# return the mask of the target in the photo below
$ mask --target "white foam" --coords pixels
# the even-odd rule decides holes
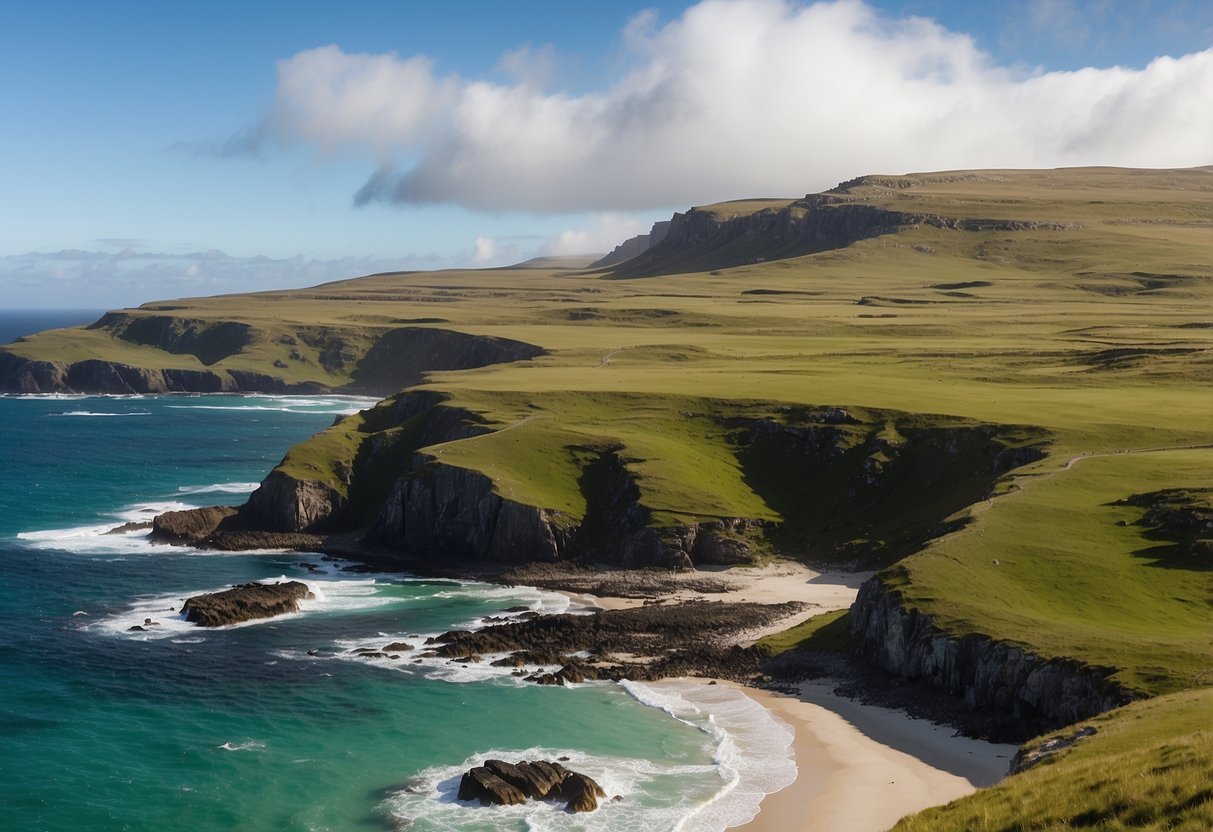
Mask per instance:
[[[214,493],[237,494],[249,494],[261,484],[256,482],[230,482],[228,483],[220,483],[202,486],[182,486],[177,489],[178,493],[185,494],[207,494]]]
[[[674,830],[689,808],[689,789],[664,793],[653,787],[659,779],[686,778],[688,788],[711,777],[712,766],[679,765],[641,759],[591,755],[578,750],[533,747],[526,749],[494,749],[468,758],[458,765],[430,767],[422,771],[398,792],[386,799],[382,807],[402,823],[424,817],[427,828],[439,832],[455,832],[472,828],[500,829],[517,828],[537,832],[643,830]],[[481,807],[477,801],[458,801],[458,784],[463,772],[492,758],[509,761],[568,758],[563,764],[596,780],[607,794],[593,813],[568,815],[561,800],[537,800],[514,806]]]
[[[639,702],[665,711],[678,720],[698,728],[716,742],[714,762],[723,785],[710,799],[694,806],[674,828],[680,832],[714,832],[746,823],[758,814],[760,802],[766,795],[791,785],[797,776],[793,747],[794,732],[787,724],[739,690],[725,686],[712,686],[695,683],[671,683],[655,686],[626,681],[620,684]]]
[[[226,742],[216,747],[219,749],[227,751],[260,751],[265,749],[265,743],[257,740],[247,740],[240,743]]]
[[[180,611],[187,598],[230,589],[229,585],[137,598],[124,611],[106,616],[86,625],[88,629],[114,636],[150,641],[168,638],[177,644],[192,644],[200,632],[229,630],[241,627],[251,627],[319,613],[359,611],[399,603],[402,599],[380,594],[374,578],[354,580],[321,580],[311,576],[300,578],[282,575],[257,581],[263,584],[279,584],[288,581],[303,581],[314,596],[299,602],[299,611],[217,627],[201,627],[186,620]]]
[[[108,412],[82,411],[68,411],[50,414],[51,416],[74,417],[113,417],[136,416],[148,416],[153,415],[147,411],[123,412]]]
[[[153,543],[148,539],[149,531],[145,529],[115,532],[116,528],[126,523],[150,522],[159,514],[169,511],[177,511],[196,507],[190,504],[178,501],[163,501],[132,504],[116,513],[114,520],[104,523],[56,529],[21,532],[16,537],[32,548],[44,550],[52,549],[84,554],[108,555],[119,554],[147,554],[173,552],[197,552],[186,547]]]

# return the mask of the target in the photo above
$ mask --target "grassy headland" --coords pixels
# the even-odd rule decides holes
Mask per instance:
[[[810,213],[863,205],[913,219],[802,245],[787,238],[720,239],[710,251],[669,238],[653,252],[615,270],[540,268],[382,274],[305,289],[156,303],[108,317],[92,328],[48,332],[3,348],[12,358],[66,364],[95,357],[139,367],[245,371],[330,389],[390,390],[419,383],[477,421],[478,435],[436,445],[422,423],[393,424],[384,410],[344,422],[287,455],[284,472],[382,498],[415,450],[488,476],[499,496],[593,525],[605,455],[619,461],[654,527],[717,517],[760,520],[762,552],[819,563],[888,566],[881,579],[951,636],[979,635],[1107,669],[1124,688],[1158,698],[1103,718],[1097,735],[997,788],[902,825],[906,829],[1198,828],[1209,823],[1209,696],[1190,689],[1213,664],[1213,563],[1206,548],[1178,546],[1126,499],[1147,492],[1208,489],[1213,473],[1213,168],[1178,171],[1091,170],[966,172],[860,178],[835,190],[824,207],[791,199],[724,203],[691,212],[697,224],[805,222]],[[840,462],[807,466],[754,436],[762,421],[812,437],[826,435]],[[1048,454],[1008,473],[988,467],[989,448],[955,439],[959,428],[998,436],[1001,448],[1042,447]],[[448,333],[539,348],[470,362]],[[769,642],[783,650],[815,637],[846,640],[833,618]],[[376,441],[396,450],[378,460],[373,486],[346,480]],[[861,507],[846,491],[861,470],[883,482]],[[427,337],[442,340],[448,359],[425,363]],[[812,414],[843,409],[849,421],[826,424]],[[776,256],[753,256],[753,239],[767,240]],[[1150,792],[1129,786],[1136,771],[1148,773]]]

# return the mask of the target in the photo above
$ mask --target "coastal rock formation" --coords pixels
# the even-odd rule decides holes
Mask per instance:
[[[223,525],[237,514],[237,508],[222,506],[165,512],[155,517],[152,523],[149,539],[153,542],[180,545],[193,545],[202,544],[210,540]]]
[[[457,796],[462,801],[478,800],[483,805],[516,805],[531,799],[558,798],[566,801],[566,810],[573,813],[593,811],[598,807],[598,799],[607,795],[598,783],[586,775],[567,769],[558,762],[538,761],[523,761],[513,764],[501,760],[489,759],[481,766],[471,768],[462,776]]]
[[[866,179],[847,182],[830,192],[808,195],[789,204],[734,215],[711,206],[674,214],[662,241],[619,263],[613,274],[618,277],[637,277],[728,268],[762,261],[784,259],[847,246],[862,239],[894,233],[904,228],[921,225],[959,231],[1017,231],[1031,229],[1061,230],[1069,225],[1028,220],[957,218],[928,213],[898,211],[858,202],[850,193],[851,188],[867,183]]]
[[[1047,659],[1030,651],[979,635],[953,636],[937,627],[931,616],[904,606],[897,592],[888,588],[877,575],[864,583],[851,610],[851,633],[862,638],[862,656],[869,662],[899,677],[917,680],[963,698],[969,709],[1000,711],[1015,716],[1028,736],[1089,718],[1129,702],[1135,694],[1107,678],[1113,671],[1062,658]]]
[[[247,527],[274,532],[315,532],[324,530],[326,520],[344,508],[346,498],[336,489],[314,480],[299,480],[275,469],[270,473],[253,493],[241,511],[241,520]]]
[[[301,581],[288,581],[276,584],[253,583],[238,585],[227,590],[190,597],[184,604],[181,610],[185,615],[186,620],[204,627],[216,627],[240,623],[245,621],[276,616],[299,611],[299,602],[314,597],[308,586]]]
[[[757,673],[766,654],[758,650],[735,646],[742,634],[762,628],[803,611],[805,605],[795,602],[771,604],[694,601],[684,603],[651,605],[579,615],[568,614],[543,616],[523,621],[495,624],[473,631],[454,630],[429,640],[424,656],[462,660],[493,654],[508,654],[494,661],[495,666],[562,665],[557,672],[530,677],[536,683],[561,685],[595,679],[653,680],[681,676],[710,676],[746,682]],[[577,657],[588,653],[590,660]]]
[[[571,536],[569,519],[559,513],[516,503],[495,494],[491,480],[479,472],[440,463],[422,455],[413,464],[414,473],[398,480],[367,537],[368,542],[397,547],[413,553],[439,553],[444,557],[516,563],[559,560]]]
[[[603,268],[620,263],[638,256],[664,240],[669,231],[671,221],[656,221],[648,234],[637,235],[626,240],[615,247],[611,252],[589,265],[591,269]]]
[[[207,321],[155,313],[153,306],[142,309],[108,313],[86,329],[101,330],[116,341],[154,349],[162,353],[154,359],[159,366],[135,366],[101,357],[75,361],[48,360],[23,356],[22,340],[0,348],[0,392],[24,393],[157,394],[181,392],[214,393],[316,394],[341,390],[388,395],[422,380],[425,373],[436,370],[461,370],[534,358],[545,353],[544,349],[524,342],[427,327],[403,327],[377,331],[354,328],[312,327],[292,335],[277,335],[273,340],[283,357],[264,363],[263,372],[225,367],[223,362],[271,337],[248,324],[235,321]],[[203,367],[172,367],[185,356]],[[312,380],[298,381],[299,373],[315,376]]]

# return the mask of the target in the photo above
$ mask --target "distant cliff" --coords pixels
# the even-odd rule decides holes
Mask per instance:
[[[675,213],[663,238],[632,257],[617,264],[613,274],[622,278],[706,271],[801,256],[843,247],[867,238],[894,233],[906,227],[924,225],[960,231],[1004,230],[1011,231],[1033,228],[1059,229],[1071,226],[1057,223],[1026,220],[955,218],[932,213],[902,212],[860,202],[841,188],[822,194],[813,194],[782,206],[735,213],[726,210],[728,203]]]
[[[387,395],[421,382],[428,371],[468,369],[534,358],[544,354],[543,348],[519,341],[431,327],[405,327],[382,329],[300,326],[292,333],[267,333],[240,321],[210,321],[134,311],[108,313],[86,329],[89,336],[101,330],[114,342],[116,355],[128,344],[156,350],[140,354],[139,360],[98,357],[75,360],[26,357],[27,345],[21,340],[0,348],[0,393],[148,394],[182,392],[213,393],[300,393],[343,392]],[[173,367],[175,359],[192,366]],[[145,366],[154,360],[159,366]]]
[[[606,255],[591,264],[589,268],[603,268],[620,263],[638,256],[662,242],[669,232],[671,221],[659,221],[654,223],[649,233],[635,236],[626,240]]]

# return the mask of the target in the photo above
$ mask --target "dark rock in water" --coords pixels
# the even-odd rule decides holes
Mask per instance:
[[[146,628],[142,626],[138,625],[134,625],[128,628],[128,632],[145,632]]]
[[[530,611],[530,607],[526,605],[516,605],[504,609],[503,611],[507,613],[517,613],[526,612]]]
[[[387,645],[383,648],[383,652],[400,652],[411,651],[415,649],[413,645],[403,642],[394,642]]]
[[[181,610],[185,615],[186,620],[205,627],[215,627],[275,616],[298,611],[300,601],[314,597],[306,584],[298,580],[277,584],[264,584],[254,583],[239,585],[224,591],[196,596],[187,599]]]
[[[606,794],[599,784],[591,778],[583,774],[575,772],[570,772],[560,785],[561,796],[567,800],[566,809],[571,812],[576,813],[592,811],[598,808],[597,798],[605,798]]]
[[[199,544],[208,540],[227,522],[237,514],[236,507],[217,506],[212,507],[165,512],[155,517],[151,527],[150,540],[154,542],[181,545]]]
[[[133,521],[124,523],[105,532],[106,535],[111,535],[122,534],[133,531],[147,530],[152,528],[152,522],[137,522]]]
[[[520,789],[504,780],[485,767],[481,766],[471,769],[462,776],[458,793],[458,799],[468,801],[476,799],[483,805],[514,805],[526,802],[526,796]]]
[[[479,800],[482,805],[511,805],[524,802],[528,799],[556,798],[566,801],[566,809],[572,813],[592,811],[598,807],[597,799],[606,797],[605,791],[589,776],[568,770],[558,762],[536,761],[523,761],[513,764],[500,760],[486,760],[483,766],[474,767],[462,776],[457,799],[468,801]]]

